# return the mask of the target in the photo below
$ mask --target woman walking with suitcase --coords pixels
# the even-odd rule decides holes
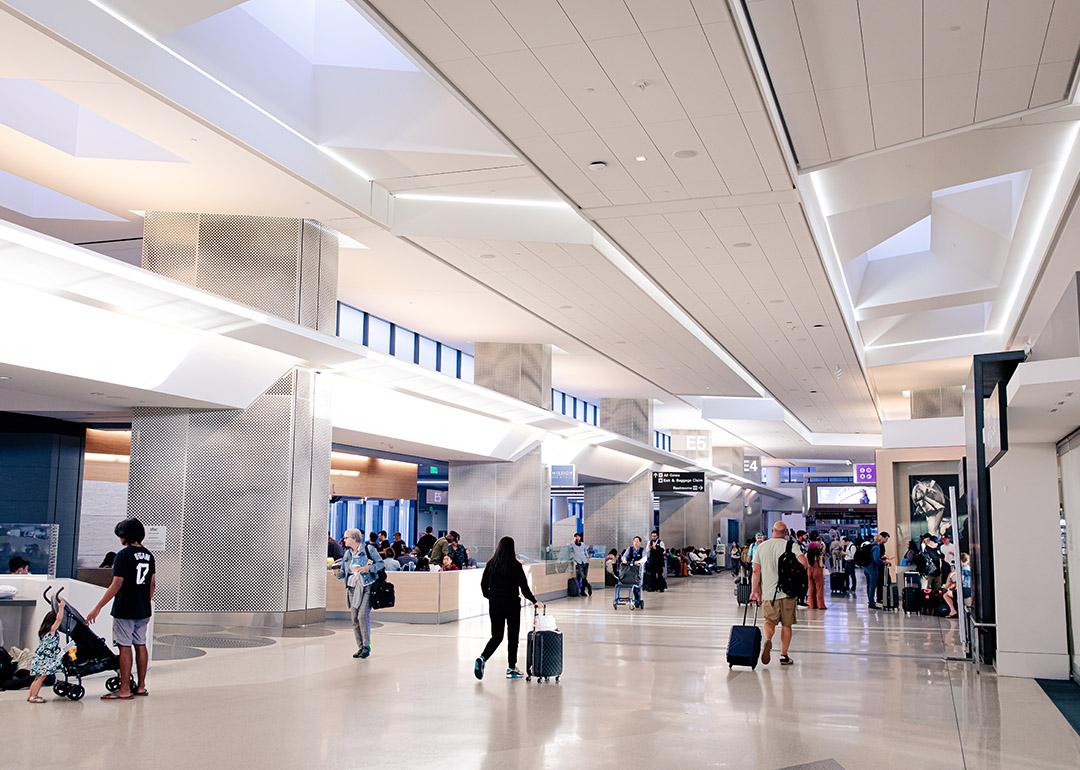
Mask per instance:
[[[500,539],[493,556],[487,563],[481,581],[482,594],[489,600],[489,614],[491,625],[491,636],[481,655],[474,663],[474,675],[478,680],[483,679],[486,664],[503,640],[505,626],[507,641],[508,666],[506,672],[506,679],[520,679],[525,675],[517,669],[517,655],[520,626],[520,598],[522,594],[539,609],[543,609],[544,603],[538,601],[530,590],[524,570],[516,555],[514,539],[508,536]]]

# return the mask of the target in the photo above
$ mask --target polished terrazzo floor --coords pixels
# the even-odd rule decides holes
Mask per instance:
[[[100,681],[88,680],[88,699],[78,703],[55,701],[31,708],[23,693],[0,693],[2,767],[98,767],[135,764],[158,768],[305,767],[466,768],[844,768],[1077,768],[1080,764],[1080,739],[1034,681],[996,677],[943,658],[955,651],[955,626],[944,620],[872,612],[853,599],[833,599],[829,610],[803,613],[792,650],[796,666],[729,670],[723,658],[729,629],[740,617],[728,577],[677,580],[665,595],[649,594],[644,612],[613,611],[605,593],[549,605],[566,637],[566,670],[562,682],[542,685],[502,679],[503,651],[498,652],[483,683],[474,680],[470,665],[486,639],[486,619],[434,627],[385,624],[375,630],[374,655],[366,661],[354,661],[352,634],[343,623],[260,637],[257,646],[230,643],[257,635],[234,628],[158,627],[163,660],[153,662],[149,698],[123,703],[99,703]]]

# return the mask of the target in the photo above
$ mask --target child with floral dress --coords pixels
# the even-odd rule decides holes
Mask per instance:
[[[61,600],[58,605],[58,611],[49,611],[44,618],[39,630],[39,644],[34,654],[29,671],[35,678],[30,687],[28,702],[36,704],[44,703],[45,699],[39,696],[39,692],[46,677],[55,674],[61,670],[63,653],[60,646],[60,639],[58,631],[65,611],[65,603]]]

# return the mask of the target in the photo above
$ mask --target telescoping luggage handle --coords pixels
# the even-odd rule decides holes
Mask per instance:
[[[754,625],[755,627],[758,617],[758,613],[759,603],[751,601],[744,606],[744,616],[742,624],[745,627],[750,604],[753,604],[755,608]]]

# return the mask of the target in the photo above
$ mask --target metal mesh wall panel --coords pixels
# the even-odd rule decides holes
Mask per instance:
[[[294,323],[299,321],[299,293],[300,219],[203,214],[200,221],[199,252],[196,284],[199,288],[212,292]]]
[[[331,432],[326,387],[320,401],[314,372],[294,369],[244,410],[136,409],[134,415],[128,511],[148,523],[168,527],[165,551],[157,555],[159,572],[158,608],[163,610],[274,613],[325,606],[325,549]],[[214,215],[149,213],[146,220],[143,266],[288,320],[313,327],[324,324],[323,300],[331,307],[336,299],[337,243],[325,249],[322,227],[299,219]],[[320,264],[324,251],[332,264]]]
[[[157,576],[156,607],[163,611],[176,611],[178,607],[178,588],[181,569],[181,549],[184,520],[184,491],[187,479],[186,469],[190,411],[164,408],[135,408],[132,415],[132,439],[129,476],[128,514],[139,519],[146,525],[166,526],[166,542],[164,550],[155,554]]]
[[[145,269],[191,285],[195,285],[198,253],[200,215],[196,213],[146,212],[144,219],[144,231],[142,265]]]
[[[535,405],[550,409],[551,391],[551,345],[479,342],[475,346],[475,360],[474,383]]]
[[[916,390],[911,392],[910,405],[911,419],[917,419],[956,416],[963,416],[963,391],[961,386],[952,386],[932,389]]]
[[[337,236],[322,228],[319,256],[319,284],[317,329],[328,334],[336,334],[337,296],[339,253],[339,244]]]
[[[712,506],[708,491],[690,497],[661,499],[661,520],[659,530],[668,548],[682,548],[686,546],[707,547],[714,541],[715,532],[710,535]]]
[[[450,486],[456,491],[450,497],[448,525],[459,532],[465,545],[472,548],[475,559],[484,559],[490,555],[499,538],[506,536],[513,537],[519,553],[535,559],[549,540],[550,498],[549,478],[538,448],[512,463],[450,463]]]
[[[628,546],[634,536],[646,537],[653,527],[653,502],[651,473],[646,472],[625,484],[586,484],[584,492],[584,531],[587,543],[622,549]]]
[[[322,375],[315,375],[313,393],[312,445],[310,458],[311,476],[308,531],[309,553],[307,580],[307,607],[321,607],[325,605],[326,569],[324,545],[327,527],[327,515],[330,486],[329,470],[332,441],[331,402],[331,388],[328,379]]]
[[[320,253],[323,228],[311,220],[302,220],[302,235],[299,266],[300,291],[299,304],[299,324],[311,328],[317,328],[319,313],[319,305]]]
[[[599,407],[599,427],[603,428],[638,441],[651,445],[653,441],[652,416],[652,402],[648,399],[632,399],[602,398]]]

